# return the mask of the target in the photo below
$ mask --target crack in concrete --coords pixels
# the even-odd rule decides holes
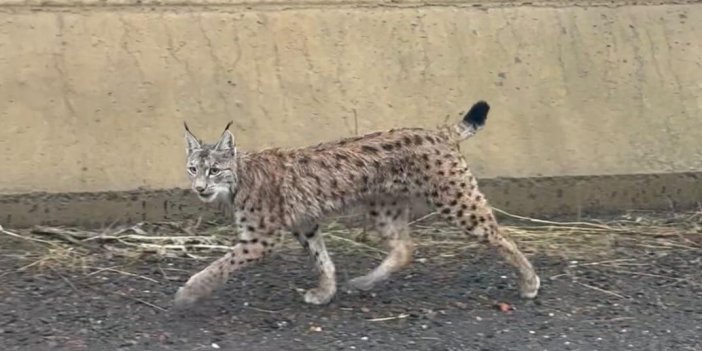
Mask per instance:
[[[141,82],[146,82],[146,78],[145,73],[141,67],[138,55],[139,55],[139,52],[130,49],[128,43],[135,40],[135,36],[132,36],[132,32],[138,32],[138,29],[132,26],[127,21],[124,17],[124,14],[119,14],[117,18],[123,26],[123,34],[120,40],[122,49],[131,57],[134,62],[134,66],[137,70]]]
[[[185,46],[185,44],[181,45],[177,47],[174,44],[173,34],[169,26],[164,22],[164,27],[168,44],[166,49],[170,56],[174,60],[183,67],[186,74],[191,81],[191,83],[195,81],[198,76],[195,72],[193,72],[187,59],[181,59],[177,54],[180,50],[181,47]],[[197,97],[192,96],[195,98],[195,102],[199,109],[200,113],[204,115],[206,113],[201,100],[198,95]]]
[[[76,94],[70,84],[70,78],[66,71],[67,65],[65,59],[66,54],[65,49],[65,43],[63,42],[64,32],[64,19],[62,15],[56,16],[58,35],[61,40],[59,53],[53,55],[54,67],[61,79],[60,80],[62,87],[62,100],[71,117],[75,120],[78,115],[72,102],[69,95]]]
[[[556,40],[557,51],[558,49],[557,57],[558,65],[561,71],[561,74],[563,87],[566,93],[565,99],[568,99],[572,93],[569,86],[569,82],[568,71],[564,58],[565,53],[564,48],[562,44],[563,40]],[[561,34],[566,35],[568,31],[564,24],[562,19],[559,13],[555,13],[556,21],[560,30]]]
[[[215,75],[214,79],[217,83],[216,93],[221,102],[227,118],[231,117],[232,113],[230,110],[230,106],[222,88],[224,86],[222,78],[228,71],[216,54],[213,41],[212,41],[204,27],[203,22],[203,18],[204,14],[200,13],[197,19],[198,28],[207,46],[211,61],[213,63],[215,71]]]

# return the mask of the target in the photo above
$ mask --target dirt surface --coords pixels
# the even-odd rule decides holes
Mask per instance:
[[[236,275],[224,289],[189,311],[174,311],[170,302],[177,288],[192,274],[208,263],[186,258],[156,259],[148,256],[134,261],[102,255],[65,260],[65,265],[43,265],[41,261],[28,268],[20,268],[37,261],[36,245],[4,236],[0,238],[0,345],[6,350],[403,350],[702,350],[702,257],[699,249],[690,247],[646,248],[631,240],[617,243],[607,257],[573,259],[542,255],[531,255],[543,279],[541,295],[533,301],[519,299],[511,270],[493,253],[471,247],[447,258],[428,247],[417,250],[415,264],[372,292],[355,294],[342,290],[329,306],[315,306],[303,304],[300,290],[316,284],[316,275],[302,250],[292,247]],[[332,243],[330,247],[341,283],[368,270],[378,263],[378,256]],[[515,308],[504,313],[494,306],[501,301]]]

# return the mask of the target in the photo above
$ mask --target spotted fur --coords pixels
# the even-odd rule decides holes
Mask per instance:
[[[222,201],[231,205],[239,234],[239,241],[232,250],[193,276],[176,292],[176,305],[186,305],[208,295],[215,289],[223,285],[234,271],[260,260],[278,246],[286,233],[291,233],[309,253],[320,273],[319,285],[305,293],[304,301],[314,304],[327,304],[336,294],[335,267],[326,250],[318,223],[324,217],[358,204],[365,205],[375,227],[389,245],[390,253],[379,266],[367,274],[351,280],[349,285],[362,290],[370,289],[412,261],[413,248],[408,229],[409,205],[412,201],[423,201],[434,207],[445,220],[462,229],[465,235],[492,245],[518,273],[520,294],[527,299],[537,296],[540,282],[531,264],[512,241],[506,238],[497,223],[493,213],[459,149],[459,142],[472,136],[484,125],[490,106],[481,100],[454,127],[436,131],[413,128],[396,129],[295,149],[269,149],[253,152],[240,151],[235,146],[234,137],[227,127],[216,144],[204,144],[193,135],[186,125],[187,169],[195,193],[204,202]]]

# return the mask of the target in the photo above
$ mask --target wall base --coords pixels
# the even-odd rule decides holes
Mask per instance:
[[[525,178],[497,178],[480,180],[479,185],[493,206],[515,214],[544,218],[560,216],[575,216],[599,214],[609,214],[631,210],[684,210],[697,207],[702,199],[702,172],[680,173],[598,176],[580,176]],[[221,216],[225,212],[220,206],[202,204],[189,190],[181,189],[164,190],[85,193],[63,193],[59,194],[37,193],[0,196],[0,224],[6,227],[25,227],[35,225],[78,225],[92,227],[106,226],[115,223],[131,223],[141,221],[177,220],[201,216],[205,219]]]

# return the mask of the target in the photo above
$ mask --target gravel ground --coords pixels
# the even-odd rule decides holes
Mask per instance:
[[[174,291],[193,273],[205,266],[208,262],[182,258],[157,259],[153,257],[130,259],[109,257],[103,253],[50,265],[45,260],[29,268],[19,269],[37,260],[37,246],[6,237],[0,237],[0,345],[6,350],[428,350],[702,350],[702,250],[691,248],[647,248],[624,241],[606,255],[575,259],[537,254],[531,257],[542,277],[541,295],[533,301],[519,299],[512,272],[493,252],[472,248],[447,256],[428,246],[418,250],[414,264],[374,291],[363,293],[342,290],[327,307],[303,304],[301,290],[316,284],[316,273],[301,249],[286,249],[257,266],[239,272],[223,290],[191,309],[179,312],[170,307]],[[330,246],[341,283],[374,267],[378,258],[333,242]],[[504,312],[495,306],[507,302],[515,310]]]

